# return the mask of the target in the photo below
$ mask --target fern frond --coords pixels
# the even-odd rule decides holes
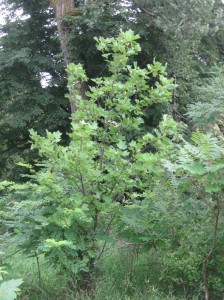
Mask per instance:
[[[190,164],[182,164],[182,168],[187,171],[194,175],[204,175],[202,174],[206,173],[206,167],[202,164],[196,163],[192,163]]]

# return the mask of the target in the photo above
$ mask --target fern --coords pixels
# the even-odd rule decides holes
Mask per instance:
[[[193,175],[203,175],[206,171],[206,169],[204,165],[203,164],[195,163],[188,164],[190,163],[186,164],[182,164],[182,168],[186,171],[187,171]]]
[[[215,130],[223,130],[223,123],[224,101],[223,89],[224,83],[224,75],[223,68],[220,68],[214,77],[202,87],[198,91],[198,98],[196,103],[189,105],[189,109],[187,115],[191,118],[193,122],[199,129],[204,130],[211,129],[216,123],[220,127]]]
[[[222,148],[218,139],[214,137],[209,134],[205,135],[198,131],[197,131],[191,136],[192,143],[186,142],[184,146],[180,148],[179,157],[179,163],[184,166],[189,165],[189,169],[192,164],[195,164],[195,170],[192,170],[196,175],[197,171],[201,174],[207,170],[207,165],[209,165],[215,160],[220,160],[223,154],[222,152]]]
[[[220,156],[220,148],[218,139],[214,136],[211,136],[211,134],[207,134],[205,135],[200,132],[201,131],[197,131],[193,133],[191,139],[194,144],[198,147],[199,159],[200,157],[203,159],[218,159]]]
[[[176,192],[178,191],[178,188],[180,183],[176,175],[177,169],[177,164],[173,163],[169,160],[163,160],[163,166],[166,170],[167,171],[166,174],[167,178],[169,181],[173,190]]]

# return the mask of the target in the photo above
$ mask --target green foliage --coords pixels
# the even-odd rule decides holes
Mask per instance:
[[[222,134],[216,137],[209,135],[205,135],[199,132],[196,132],[192,134],[191,143],[185,143],[179,151],[179,156],[177,159],[177,163],[172,165],[172,173],[175,169],[176,176],[180,177],[178,185],[178,193],[187,200],[193,198],[195,208],[198,210],[199,215],[196,216],[192,230],[196,228],[194,241],[191,246],[191,256],[195,257],[198,261],[195,265],[199,266],[202,262],[203,283],[206,289],[211,289],[215,298],[219,293],[224,291],[224,287],[219,280],[217,282],[217,277],[223,278],[224,274],[220,268],[217,272],[217,262],[221,263],[223,260],[223,251],[220,245],[224,239],[221,229],[224,220],[222,206],[223,206],[224,170],[224,156],[223,147],[224,143]],[[206,266],[208,269],[208,279],[205,280],[207,275]],[[182,249],[186,250],[186,244],[184,244]],[[186,192],[190,194],[186,198]],[[190,264],[187,258],[188,266]],[[207,280],[209,284],[206,283]]]
[[[122,213],[120,199],[126,198],[132,200],[139,195],[133,191],[138,188],[142,189],[148,182],[148,175],[153,173],[158,160],[157,154],[143,152],[151,136],[143,130],[143,116],[145,108],[157,103],[169,102],[173,88],[172,79],[167,79],[165,69],[162,65],[156,62],[144,69],[140,68],[137,63],[127,64],[130,57],[139,53],[141,49],[136,41],[139,37],[130,30],[126,32],[121,31],[117,39],[112,38],[108,39],[101,38],[97,39],[97,44],[107,62],[111,74],[109,77],[97,78],[93,80],[95,85],[91,87],[85,100],[80,97],[77,89],[80,79],[86,81],[87,77],[81,65],[70,64],[67,69],[69,75],[68,84],[70,101],[75,100],[78,106],[78,110],[72,117],[72,130],[69,135],[70,141],[68,146],[61,145],[61,132],[47,132],[44,138],[31,129],[32,149],[37,149],[41,158],[40,170],[27,177],[31,180],[24,184],[11,186],[18,200],[14,204],[13,209],[15,216],[14,227],[24,241],[23,245],[27,251],[33,250],[37,253],[45,253],[54,264],[58,264],[75,276],[76,280],[82,279],[82,285],[88,284],[84,278],[86,273],[93,269],[96,257],[100,255],[98,249],[98,241],[104,241],[115,242],[109,235],[112,225],[118,226],[120,217]],[[155,80],[153,86],[148,90],[148,82],[152,76]],[[169,118],[163,121],[170,127]]]
[[[66,91],[66,86],[64,67],[60,57],[57,56],[60,52],[58,41],[54,37],[56,29],[53,17],[53,13],[49,8],[47,1],[5,1],[8,18],[6,24],[1,25],[0,54],[0,138],[0,177],[6,179],[17,179],[22,169],[14,163],[22,160],[31,161],[35,158],[35,154],[30,152],[29,134],[28,129],[33,128],[40,133],[44,133],[47,127],[50,130],[60,130],[65,131],[68,127],[69,107],[64,98]]]
[[[182,0],[178,1],[142,0],[131,1],[134,22],[133,27],[143,38],[142,46],[144,51],[148,55],[156,56],[162,62],[168,63],[168,71],[176,76],[178,87],[175,93],[177,108],[179,112],[186,110],[186,105],[194,99],[195,99],[197,86],[201,84],[201,80],[209,70],[214,63],[222,62],[223,60],[220,46],[223,40],[223,3],[218,0],[206,0],[192,1]],[[140,59],[144,60],[143,55]]]
[[[178,87],[173,95],[174,109],[179,119],[181,117],[178,113],[186,112],[186,107],[190,100],[192,103],[195,98],[197,85],[201,84],[201,80],[215,63],[223,62],[223,56],[222,48],[223,40],[223,3],[219,0],[209,0],[192,1],[182,0],[178,1],[160,0],[141,0],[111,1],[99,0],[97,1],[79,1],[79,6],[81,13],[79,16],[70,16],[65,18],[65,23],[68,29],[68,38],[67,43],[69,50],[71,61],[80,62],[84,64],[88,77],[93,78],[98,76],[98,74],[108,74],[104,61],[100,58],[93,42],[93,36],[113,37],[117,36],[120,29],[126,30],[131,29],[140,34],[142,38],[141,41],[142,52],[137,58],[139,65],[144,67],[149,62],[153,62],[154,56],[163,63],[168,63],[168,73],[170,77],[175,76],[178,84]],[[162,113],[167,113],[167,107],[160,105],[155,108],[147,111],[148,119],[148,126],[153,127],[157,126]]]
[[[11,279],[13,280],[4,281],[1,283],[0,288],[0,296],[1,300],[12,300],[16,299],[17,295],[17,294],[20,290],[19,287],[22,283],[22,280],[19,279],[15,280]]]
[[[27,167],[28,174],[23,177],[27,184],[0,183],[9,192],[1,191],[2,226],[18,236],[19,242],[27,252],[46,255],[53,264],[68,272],[86,288],[90,277],[86,275],[94,269],[105,250],[105,245],[121,242],[145,253],[150,253],[160,270],[156,276],[159,283],[182,295],[184,288],[191,296],[194,292],[201,293],[206,283],[201,274],[207,276],[211,297],[218,300],[223,294],[224,287],[223,258],[223,234],[221,230],[224,223],[222,208],[224,174],[223,176],[222,93],[223,78],[222,71],[204,85],[202,78],[211,65],[222,60],[223,29],[223,7],[220,1],[140,1],[95,1],[79,1],[81,15],[75,16],[66,16],[62,19],[69,33],[67,42],[70,59],[81,64],[68,65],[68,100],[77,104],[79,110],[73,115],[70,133],[65,138],[66,114],[62,95],[64,91],[60,57],[55,56],[58,52],[58,44],[49,37],[55,33],[47,1],[31,2],[19,1],[9,1],[23,8],[30,17],[6,25],[0,55],[3,61],[1,99],[3,109],[1,122],[2,130],[2,166],[9,163],[5,159],[8,149],[13,150],[10,158],[19,159],[21,151],[17,153],[12,146],[20,143],[23,154],[29,148],[27,129],[33,127],[31,134],[33,154],[39,152],[40,162],[31,164],[23,162],[17,168]],[[196,131],[189,142],[185,138],[183,124],[177,123],[166,114],[153,134],[147,131],[147,127],[157,125],[163,112],[167,110],[172,97],[174,109],[185,110],[186,103],[195,99],[204,102],[191,105],[188,114],[198,128],[203,130],[214,127],[213,134],[206,134]],[[150,295],[140,290],[134,294],[132,269],[123,265],[119,270],[121,281],[111,285],[124,289],[125,293],[114,293],[113,299],[138,295],[146,298]],[[52,83],[44,89],[40,84],[40,74],[44,70],[52,75]],[[86,81],[89,86],[85,100],[79,96],[80,81]],[[139,36],[135,36],[131,30],[119,33],[119,28],[133,27],[142,35],[141,46],[137,43]],[[156,56],[168,63],[169,77],[161,64],[152,60]],[[44,46],[33,37],[36,28]],[[24,49],[24,38],[28,31],[30,42]],[[179,85],[178,89],[169,78],[174,74]],[[131,262],[132,253],[127,251],[126,261]],[[103,300],[107,296],[102,287]],[[47,126],[48,130],[45,137],[43,131]],[[16,43],[19,35],[22,43]],[[91,39],[101,34],[101,38]],[[99,59],[99,51],[104,53]],[[32,103],[27,94],[32,95]],[[200,83],[201,89],[195,88]],[[24,107],[22,114],[19,107]]]
[[[223,131],[223,121],[224,101],[223,94],[224,78],[223,69],[221,68],[215,71],[215,73],[212,78],[208,81],[201,87],[198,90],[197,103],[189,105],[189,110],[187,115],[192,119],[194,125],[198,128],[204,131],[209,130]]]
[[[107,74],[108,76],[106,65],[95,45],[94,37],[98,36],[109,37],[115,37],[118,35],[119,31],[128,21],[126,18],[126,10],[122,2],[117,1],[101,0],[97,2],[93,1],[83,1],[78,1],[77,5],[82,13],[77,16],[67,16],[63,17],[63,20],[68,29],[67,45],[70,59],[70,61],[83,64],[87,75],[89,78],[93,78]],[[131,27],[126,27],[124,28],[128,29]]]
[[[205,135],[198,131],[192,134],[191,141],[187,142],[175,129],[166,136],[163,132],[156,130],[156,136],[151,138],[161,158],[160,163],[160,168],[165,168],[165,173],[157,170],[151,180],[151,184],[144,188],[143,201],[137,202],[135,206],[125,206],[123,220],[126,224],[122,234],[124,239],[136,242],[147,251],[153,247],[158,254],[162,263],[160,280],[166,285],[176,289],[187,288],[189,292],[202,291],[205,282],[202,278],[202,274],[208,274],[208,285],[213,298],[217,298],[223,293],[224,287],[221,283],[224,277],[223,270],[217,266],[223,264],[223,249],[221,245],[224,237],[221,229],[224,221],[223,214],[224,153],[223,148],[223,135],[213,136],[209,134]],[[167,126],[162,125],[160,130]],[[205,262],[202,269],[202,264],[205,259]]]
[[[10,266],[10,273],[14,278],[23,277],[24,281],[20,296],[21,299],[26,298],[34,300],[44,300],[47,298],[57,300],[63,299],[68,300],[74,299],[81,300],[102,300],[106,299],[111,300],[131,299],[164,300],[188,300],[186,291],[182,290],[181,296],[175,296],[174,292],[170,291],[168,287],[160,284],[159,279],[161,269],[161,265],[158,261],[157,253],[153,251],[146,253],[139,253],[138,248],[135,249],[134,245],[116,245],[114,246],[108,245],[106,252],[97,263],[98,268],[98,272],[94,273],[94,280],[90,290],[82,290],[78,293],[70,286],[68,277],[65,273],[59,272],[59,267],[51,267],[43,255],[39,256],[39,261],[41,273],[41,282],[39,282],[37,271],[36,260],[34,257],[28,257],[23,253],[18,253],[5,260]],[[15,241],[11,241],[10,247],[7,250],[7,255],[15,251],[16,247]],[[199,299],[196,297],[192,297],[192,299]]]
[[[17,295],[20,290],[19,286],[22,284],[23,280],[19,279],[13,279],[5,281],[3,278],[3,275],[8,274],[3,267],[0,267],[0,299],[3,300],[13,300],[17,298]]]
[[[107,66],[95,46],[94,36],[116,37],[121,29],[125,30],[131,28],[142,36],[141,43],[142,51],[135,59],[143,68],[156,57],[161,62],[168,63],[168,71],[169,77],[175,75],[178,85],[173,95],[174,104],[170,107],[176,118],[181,118],[180,113],[186,110],[186,106],[189,102],[195,102],[197,91],[196,86],[203,83],[202,78],[208,75],[211,66],[223,60],[223,4],[220,0],[180,1],[158,1],[151,0],[133,1],[117,1],[100,0],[96,1],[75,1],[75,6],[80,8],[80,14],[75,16],[66,15],[63,20],[68,38],[66,42],[70,61],[83,64],[88,78],[95,78],[109,74]],[[64,135],[68,129],[69,105],[64,99],[66,83],[62,60],[62,55],[59,45],[53,13],[49,6],[49,1],[4,0],[7,10],[8,17],[7,22],[2,28],[0,59],[0,74],[1,78],[0,91],[1,120],[0,125],[1,136],[0,155],[1,177],[10,179],[17,178],[21,172],[21,168],[14,165],[14,161],[28,160],[33,161],[35,155],[29,151],[29,141],[28,129],[33,128],[41,134],[47,129],[51,131],[60,130],[63,134],[63,140],[67,141]],[[168,109],[162,102],[155,106],[145,110],[144,119],[147,126],[151,128],[157,126],[163,113],[167,113]],[[43,87],[41,83],[45,74],[50,76],[49,85]],[[20,11],[21,17],[16,16],[16,11]],[[90,80],[87,84],[94,85]]]

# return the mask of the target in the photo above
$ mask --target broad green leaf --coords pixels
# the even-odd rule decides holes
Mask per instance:
[[[117,145],[119,149],[123,150],[127,149],[127,145],[125,141],[119,141],[119,143]]]
[[[23,280],[21,279],[13,279],[11,280],[2,282],[0,286],[0,299],[3,300],[12,300],[16,299],[17,295],[17,291],[18,293],[20,290],[19,286],[22,284]]]

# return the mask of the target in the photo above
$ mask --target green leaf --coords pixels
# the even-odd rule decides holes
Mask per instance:
[[[117,145],[119,149],[123,150],[127,149],[127,145],[125,141],[119,141],[119,143]]]
[[[116,239],[113,237],[109,235],[103,234],[98,234],[96,235],[96,239],[98,239],[98,240],[106,242],[110,244],[114,244],[116,243]]]
[[[206,171],[206,169],[204,165],[195,163],[196,164],[183,164],[182,167],[184,170],[188,171],[192,174],[193,174],[197,175],[195,174],[201,175],[205,173]]]
[[[18,293],[20,290],[19,286],[22,284],[23,280],[21,279],[11,279],[13,280],[5,281],[0,285],[0,299],[3,300],[12,300],[16,299],[17,295],[17,291]]]

